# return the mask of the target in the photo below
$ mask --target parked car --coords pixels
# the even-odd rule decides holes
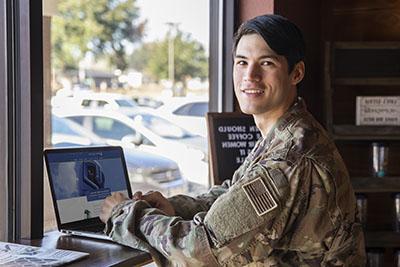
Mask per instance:
[[[90,93],[86,93],[78,94],[74,96],[74,100],[77,105],[77,107],[81,108],[92,109],[97,109],[112,110],[117,111],[126,115],[129,115],[142,109],[133,99],[127,96],[121,94],[109,93],[96,93],[92,92]]]
[[[171,122],[154,114],[141,112],[137,114],[133,117],[136,129],[143,133],[150,132],[158,137],[163,139],[166,142],[184,144],[187,148],[196,150],[202,152],[201,160],[205,163],[200,162],[196,163],[187,158],[179,160],[189,161],[180,167],[184,170],[185,175],[190,183],[190,187],[195,191],[205,191],[209,186],[208,179],[204,178],[208,176],[208,147],[206,138],[202,136],[194,134]]]
[[[204,154],[203,158],[206,160],[208,159],[207,151],[208,149],[207,145],[207,141],[205,137],[195,134],[177,125],[173,122],[167,120],[161,117],[156,114],[148,112],[140,112],[129,117],[134,119],[135,124],[138,127],[144,127],[156,135],[166,140],[174,142],[178,142],[186,145],[187,147],[196,149],[202,151]]]
[[[163,102],[159,100],[154,99],[154,98],[142,96],[137,96],[132,98],[139,106],[144,107],[154,108],[158,108],[163,105]]]
[[[208,160],[207,156],[202,149],[196,149],[187,145],[183,142],[179,142],[179,138],[171,138],[171,129],[183,139],[186,137],[194,137],[194,135],[177,126],[167,128],[167,124],[163,123],[163,130],[154,131],[155,126],[149,127],[152,124],[146,122],[150,115],[141,116],[134,119],[119,113],[111,111],[87,110],[64,111],[60,116],[68,118],[90,130],[102,138],[108,140],[121,141],[124,143],[134,143],[139,149],[167,157],[177,162],[184,177],[190,182],[203,185],[208,188]],[[206,146],[204,137],[204,142],[203,147]],[[177,128],[179,132],[176,132]]]
[[[164,101],[164,105],[161,106],[156,110],[158,115],[159,115],[170,121],[171,121],[193,133],[206,137],[207,135],[207,129],[205,116],[208,111],[208,101],[206,98],[194,97],[175,97]]]
[[[133,145],[111,140],[106,141],[82,126],[68,119],[52,115],[52,147],[59,147],[86,146],[117,145],[121,145],[123,148],[129,176],[133,191],[140,190],[148,191],[149,190],[158,190],[167,194],[178,193],[183,193],[187,191],[187,185],[182,177],[179,167],[176,162],[165,157],[136,149]]]
[[[61,147],[84,146],[95,146],[108,145],[105,141],[90,131],[84,128],[80,125],[70,120],[59,117],[55,115],[52,115],[51,126],[52,133],[51,134],[51,142],[53,147]]]

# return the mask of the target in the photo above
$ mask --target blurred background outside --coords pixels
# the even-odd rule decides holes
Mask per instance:
[[[47,147],[61,147],[111,145],[123,146],[132,190],[158,190],[168,196],[179,193],[194,194],[206,191],[209,186],[208,173],[208,151],[205,115],[208,110],[208,92],[209,0],[45,0],[45,7],[50,6],[53,10],[49,21],[45,21],[44,34],[44,59],[45,86],[48,74],[45,98],[45,143]],[[45,177],[45,231],[56,228],[47,177]]]

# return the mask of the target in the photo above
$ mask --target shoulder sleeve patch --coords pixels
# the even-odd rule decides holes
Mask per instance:
[[[272,190],[276,191],[272,193],[270,189],[266,186],[262,178],[259,177],[241,186],[244,191],[251,204],[255,210],[258,216],[261,216],[277,208],[278,204],[277,205],[278,200],[275,192],[279,192],[274,183],[271,181]]]

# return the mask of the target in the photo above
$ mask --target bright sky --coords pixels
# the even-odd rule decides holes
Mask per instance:
[[[191,33],[193,38],[203,44],[204,48],[208,51],[209,35],[209,0],[137,0],[137,5],[140,9],[141,19],[148,19],[147,26],[147,35],[143,41],[150,41],[163,38],[168,30],[167,22],[179,23],[179,29],[185,32]]]

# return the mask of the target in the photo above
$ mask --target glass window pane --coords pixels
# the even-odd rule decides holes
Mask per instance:
[[[121,100],[116,100],[116,103],[121,107],[134,107],[137,105],[132,101],[125,100],[123,99],[119,99]]]
[[[184,115],[182,116],[187,115],[185,116],[190,115],[190,111],[193,105],[194,104],[187,104],[185,105],[184,105],[179,108],[175,111],[173,113],[177,115]]]
[[[137,191],[157,190],[168,196],[179,193],[193,194],[205,191],[208,187],[208,159],[206,126],[203,109],[196,107],[193,111],[197,118],[188,114],[192,105],[208,97],[209,0],[132,0],[122,1],[58,0],[56,7],[45,27],[44,42],[50,44],[43,50],[49,61],[44,63],[51,75],[46,76],[47,90],[45,103],[54,103],[54,106],[45,106],[46,117],[50,118],[56,114],[61,118],[75,122],[74,126],[60,126],[57,121],[46,132],[45,139],[49,140],[47,146],[75,145],[86,146],[97,144],[122,146],[125,152],[130,183]],[[55,227],[54,218],[50,216],[53,206],[44,204],[48,228]],[[187,106],[185,116],[176,116],[173,111],[183,106]],[[143,120],[135,119],[140,114]],[[137,169],[143,171],[139,176]],[[63,132],[64,136],[60,137],[59,132]]]
[[[194,116],[200,117],[204,117],[208,111],[208,103],[196,103],[194,104],[193,104],[190,110],[189,115]]]
[[[94,133],[104,138],[119,140],[122,140],[122,138],[128,135],[134,135],[136,134],[134,130],[123,124],[115,120],[109,118],[103,117],[94,117],[93,120],[93,129]]]

